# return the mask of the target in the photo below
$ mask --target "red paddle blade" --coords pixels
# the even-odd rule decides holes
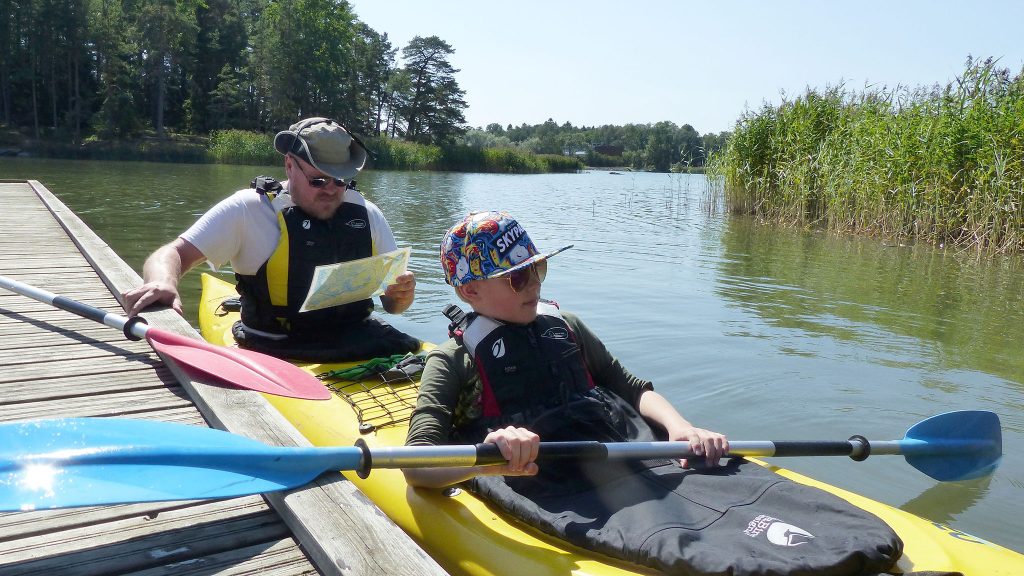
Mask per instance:
[[[191,371],[202,373],[236,387],[287,397],[315,400],[327,400],[333,395],[322,383],[309,373],[286,361],[267,355],[247,350],[213,345],[203,341],[149,327],[145,337],[156,351],[176,361]]]

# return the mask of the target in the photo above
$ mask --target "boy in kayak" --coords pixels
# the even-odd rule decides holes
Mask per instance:
[[[607,404],[606,409],[624,412],[622,422],[638,419],[636,413],[663,428],[668,439],[692,442],[695,453],[716,464],[729,448],[725,436],[690,424],[665,398],[653,390],[652,383],[631,375],[609,352],[579,318],[539,298],[549,258],[567,248],[541,255],[521,225],[506,212],[484,212],[469,215],[446,233],[440,249],[446,282],[453,286],[459,298],[473,307],[474,328],[486,323],[496,328],[490,339],[504,345],[503,354],[495,358],[490,349],[466,341],[466,336],[453,338],[430,353],[423,372],[417,409],[413,416],[407,441],[409,445],[448,444],[454,439],[497,444],[508,464],[467,469],[411,469],[404,472],[412,485],[441,487],[481,475],[521,476],[537,474],[538,441],[555,439],[539,436],[529,417],[534,411],[546,412],[561,405],[563,399],[579,396],[597,405]],[[501,368],[478,370],[484,359],[502,363]],[[514,369],[515,377],[491,379],[496,369],[506,375]],[[521,350],[511,347],[512,342],[530,343]],[[605,440],[627,440],[626,434]],[[536,373],[532,370],[541,365],[549,369]],[[598,439],[579,435],[575,439]],[[503,337],[498,332],[514,332]]]
[[[441,487],[467,480],[466,488],[516,519],[579,547],[673,574],[876,574],[895,563],[903,546],[893,531],[875,517],[830,494],[791,482],[753,463],[736,458],[719,467],[718,463],[730,447],[724,435],[694,426],[647,382],[630,374],[578,317],[539,297],[549,259],[566,248],[542,255],[519,223],[506,212],[472,213],[445,233],[439,255],[446,280],[472,309],[469,315],[449,306],[451,338],[428,354],[406,444],[496,443],[507,464],[466,468],[419,468],[403,470],[409,484],[420,487]],[[710,465],[695,471],[679,460],[612,461],[592,462],[564,460],[537,464],[540,441],[650,441],[658,439],[683,440]]]

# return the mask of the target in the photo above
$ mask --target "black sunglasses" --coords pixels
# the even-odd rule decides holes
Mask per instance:
[[[516,270],[505,275],[508,278],[510,286],[514,292],[518,293],[530,285],[532,279],[535,277],[538,283],[542,283],[546,277],[547,267],[546,259],[533,263],[526,267]]]
[[[306,172],[301,167],[301,163],[304,161],[295,156],[298,161],[296,164],[301,172],[306,178],[308,183],[311,187],[319,189],[325,187],[332,181],[337,187],[345,188],[346,184],[345,180],[337,178],[332,178],[320,177],[310,178]]]

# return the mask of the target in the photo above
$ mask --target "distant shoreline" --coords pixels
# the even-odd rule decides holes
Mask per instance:
[[[239,131],[226,131],[209,138],[190,136],[159,139],[151,137],[126,140],[92,141],[77,145],[67,142],[25,140],[20,146],[12,145],[0,148],[0,157],[23,157],[112,161],[142,161],[205,164],[272,165],[279,162],[279,154],[273,149],[269,135]],[[587,166],[580,157],[551,154],[536,154],[513,148],[479,148],[462,145],[441,146],[420,144],[384,138],[367,138],[366,143],[371,152],[370,168],[385,169],[529,174],[534,173],[567,173],[583,171],[596,171],[616,173],[645,172],[626,165],[616,166]],[[672,172],[704,174],[704,167],[690,167]]]

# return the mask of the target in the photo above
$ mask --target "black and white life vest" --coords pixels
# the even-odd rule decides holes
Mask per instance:
[[[301,334],[307,336],[325,332],[340,323],[356,322],[367,318],[373,310],[373,301],[368,299],[340,306],[298,313],[310,286],[316,266],[334,264],[372,256],[372,238],[366,207],[345,201],[329,220],[313,218],[297,206],[288,207],[278,213],[280,235],[277,247],[271,257],[251,276],[236,274],[237,288],[242,300],[241,318],[246,327],[274,334]]]
[[[453,435],[458,441],[479,443],[490,431],[510,425],[530,429],[546,441],[592,440],[614,442],[656,439],[649,425],[629,403],[614,393],[595,386],[576,336],[555,305],[543,301],[538,304],[536,320],[526,325],[507,324],[473,313],[460,318],[452,307],[445,313],[454,321],[449,330],[471,356],[481,380],[480,417],[458,425]],[[538,482],[531,482],[536,488],[546,492],[572,489],[580,478],[576,462],[544,465]]]
[[[492,429],[511,424],[523,424],[536,410],[563,404],[572,398],[590,390],[594,385],[586,368],[580,348],[575,336],[555,306],[541,301],[536,319],[528,325],[506,324],[487,317],[472,314],[461,335],[462,344],[473,358],[482,381],[482,404],[483,426]]]

